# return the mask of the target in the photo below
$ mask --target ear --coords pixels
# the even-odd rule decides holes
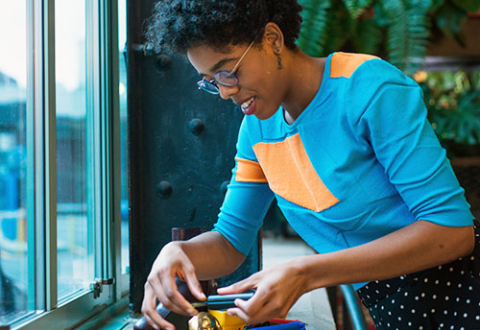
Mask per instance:
[[[284,38],[283,33],[279,26],[276,23],[270,22],[265,25],[263,39],[264,46],[267,49],[271,49],[277,56],[282,52],[284,45]]]

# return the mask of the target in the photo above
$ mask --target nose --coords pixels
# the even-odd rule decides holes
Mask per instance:
[[[238,85],[234,86],[225,86],[218,84],[218,87],[220,92],[220,96],[221,98],[226,100],[230,98],[231,98],[231,96],[237,93],[239,89],[239,87]]]

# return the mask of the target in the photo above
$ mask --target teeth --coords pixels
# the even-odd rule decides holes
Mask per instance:
[[[253,101],[254,97],[252,97],[252,98],[243,103],[241,106],[243,109],[247,109]]]

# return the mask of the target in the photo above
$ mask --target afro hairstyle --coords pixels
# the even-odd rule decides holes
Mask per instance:
[[[152,43],[156,52],[170,54],[176,53],[185,54],[189,48],[202,45],[206,45],[220,52],[228,51],[230,45],[235,45],[251,43],[255,39],[260,37],[264,26],[269,22],[277,23],[284,35],[284,43],[289,49],[297,50],[295,41],[298,37],[302,19],[300,15],[302,8],[295,0],[160,0],[155,5],[153,14],[147,22],[145,34],[148,42]]]

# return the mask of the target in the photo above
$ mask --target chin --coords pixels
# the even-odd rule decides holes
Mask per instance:
[[[276,112],[277,111],[269,111],[265,112],[265,111],[263,112],[255,112],[254,115],[257,119],[262,120],[266,120],[272,117]]]

